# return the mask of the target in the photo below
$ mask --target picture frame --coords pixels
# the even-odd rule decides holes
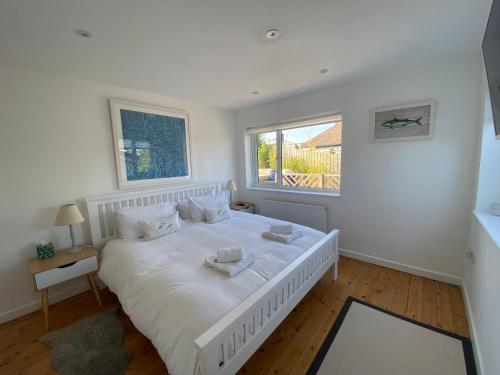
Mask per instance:
[[[119,189],[138,188],[167,184],[187,182],[192,180],[190,127],[189,114],[185,111],[119,99],[109,98],[111,116],[117,177]]]
[[[437,103],[433,100],[414,102],[408,104],[379,107],[372,111],[371,120],[371,138],[372,142],[389,142],[406,141],[427,140],[433,137]]]

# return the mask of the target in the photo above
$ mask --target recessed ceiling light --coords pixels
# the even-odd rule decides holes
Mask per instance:
[[[82,29],[78,29],[74,30],[74,33],[79,36],[83,38],[91,38],[92,36],[92,35],[89,31]]]
[[[323,68],[318,71],[322,74],[328,73],[327,72],[329,71],[328,68]]]
[[[254,95],[258,95],[259,93],[259,91],[252,91],[251,93]]]
[[[267,39],[272,40],[276,39],[280,37],[280,33],[279,30],[275,29],[270,29],[266,31],[265,36]]]

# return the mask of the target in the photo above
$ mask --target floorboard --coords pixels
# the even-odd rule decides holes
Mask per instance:
[[[305,373],[336,318],[347,297],[352,296],[416,320],[468,337],[469,332],[461,290],[457,287],[341,256],[338,281],[333,282],[329,271],[306,296],[242,368],[239,374],[301,374]],[[0,374],[57,374],[50,367],[50,349],[39,342],[45,334],[42,313],[37,311],[0,326]],[[136,330],[129,319],[120,308],[118,314],[125,327],[124,344],[133,354],[126,374],[167,374],[166,367],[149,340]],[[97,313],[101,311],[89,291],[50,306],[51,329],[58,329]],[[103,291],[103,310],[119,305],[116,296],[108,291]]]

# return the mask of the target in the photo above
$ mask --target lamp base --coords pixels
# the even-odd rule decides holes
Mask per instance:
[[[70,253],[76,253],[80,251],[82,247],[78,247],[75,243],[74,233],[73,229],[73,225],[69,225],[70,234],[71,242],[71,248],[67,249],[67,252]]]
[[[82,249],[79,247],[73,247],[65,250],[67,251],[65,252],[72,253],[77,253]]]

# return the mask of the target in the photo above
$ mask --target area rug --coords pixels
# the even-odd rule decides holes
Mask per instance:
[[[331,330],[327,336],[308,371],[308,375],[367,375],[422,375],[476,375],[476,369],[470,339],[423,324],[350,297],[345,303]]]
[[[116,315],[116,308],[114,308],[73,324],[60,330],[52,332],[42,338],[42,342],[52,347],[51,358],[51,366],[62,375],[120,375],[124,373],[130,357],[130,352],[122,346],[124,330],[123,325]]]

